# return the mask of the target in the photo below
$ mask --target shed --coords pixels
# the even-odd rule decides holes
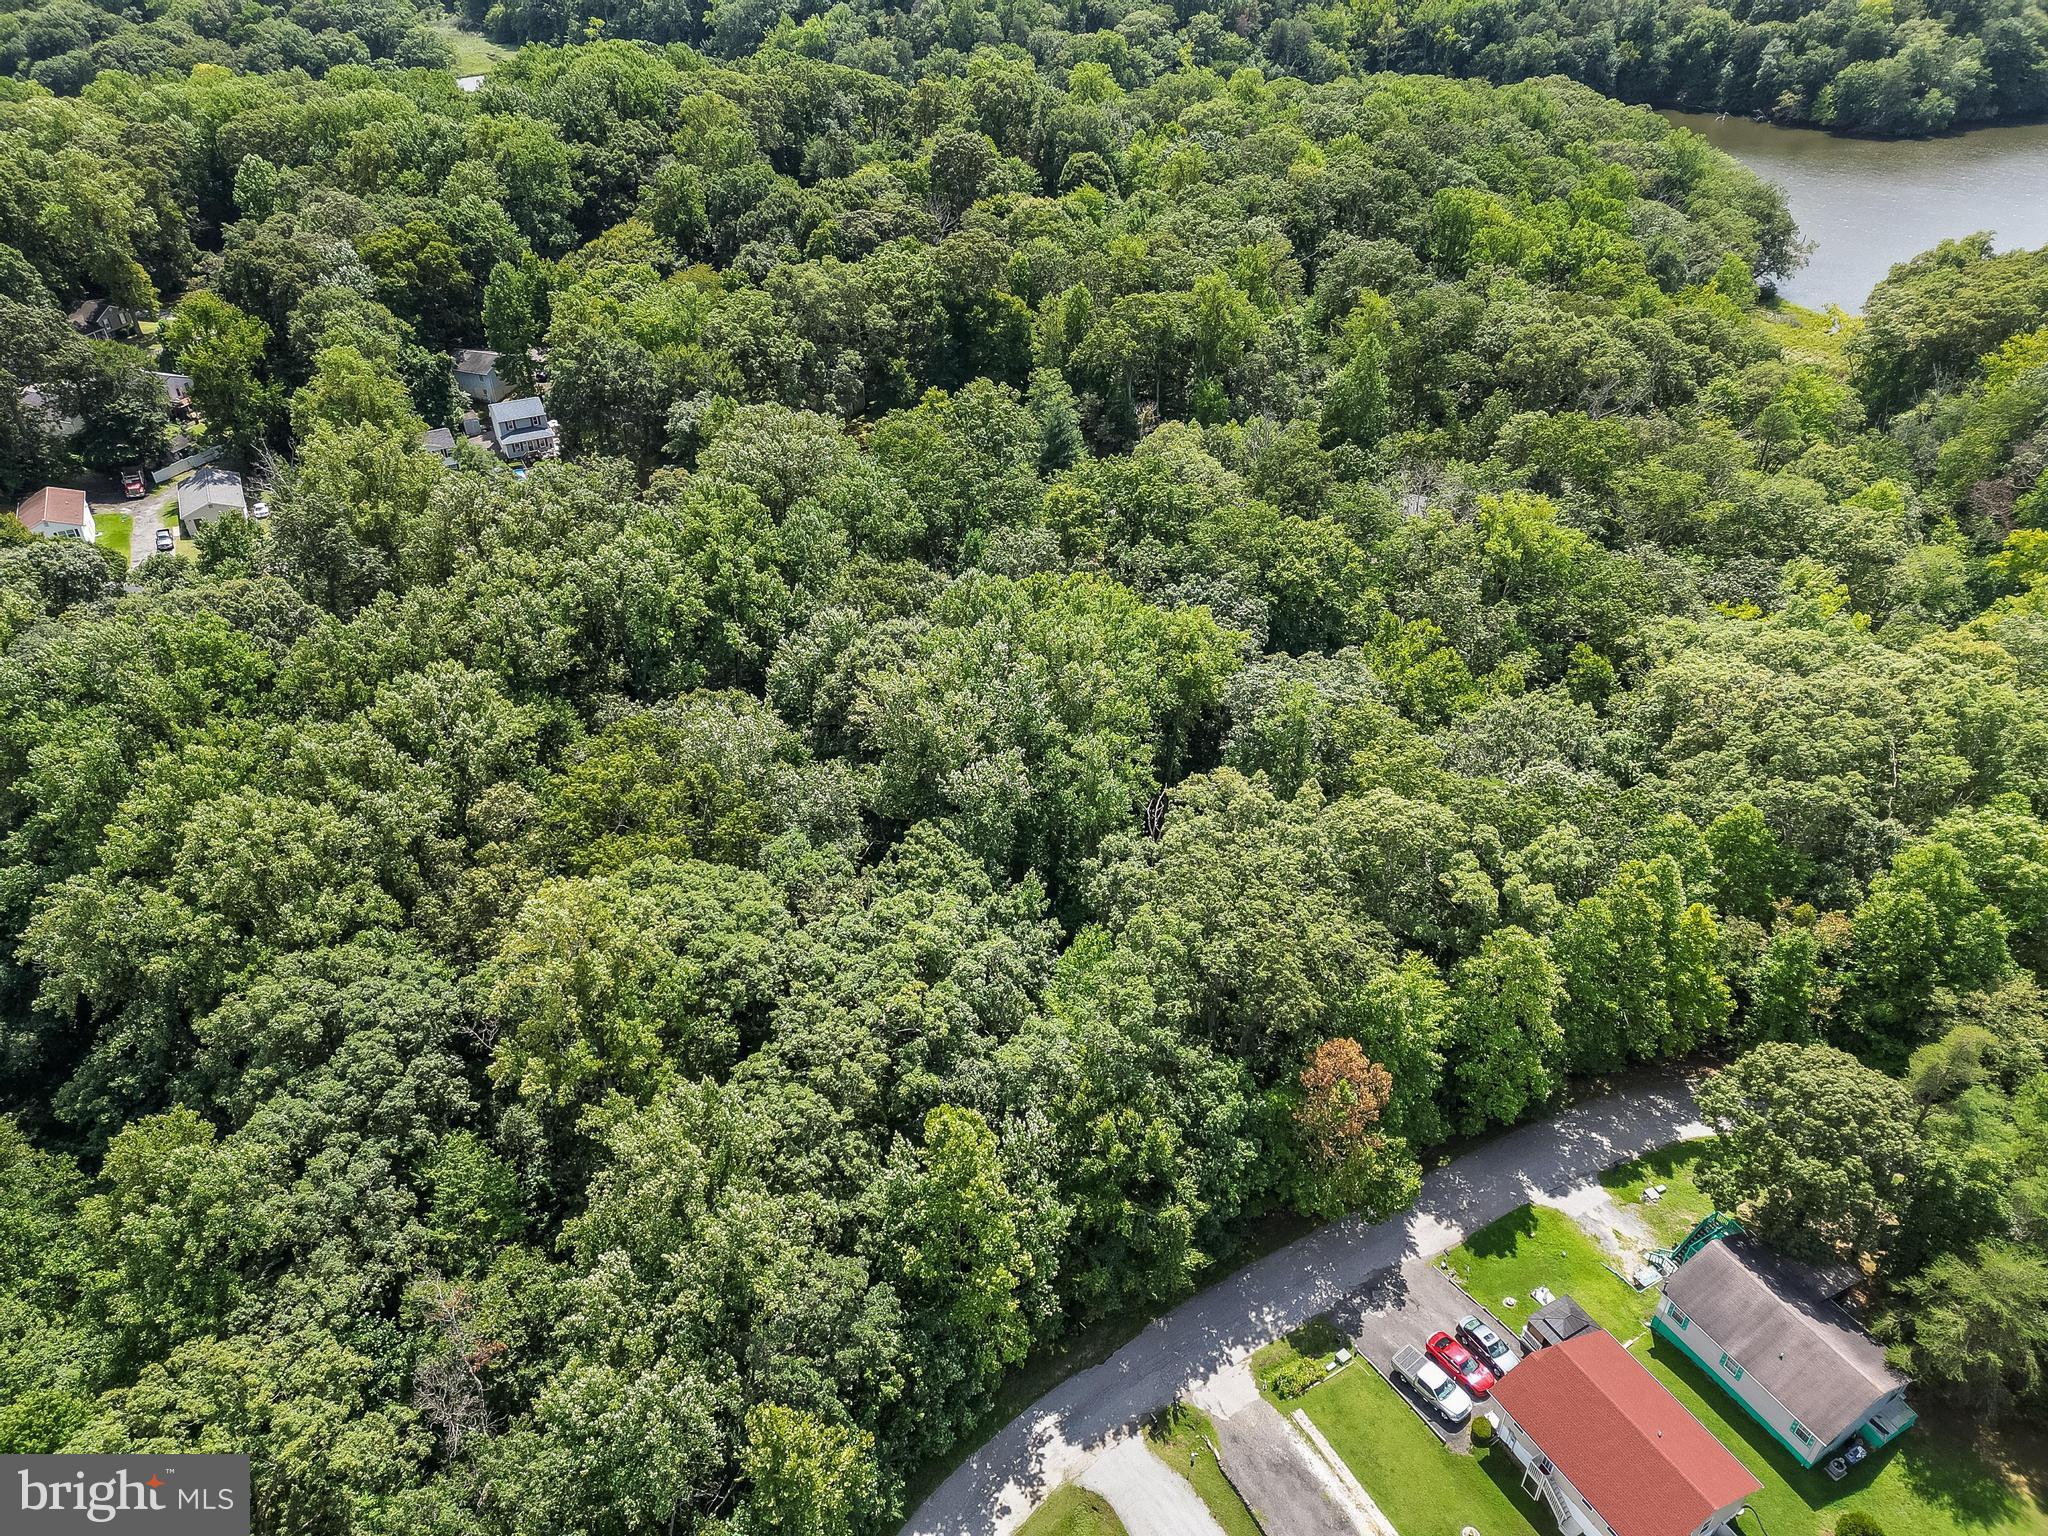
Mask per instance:
[[[1522,1331],[1522,1341],[1529,1350],[1534,1351],[1565,1342],[1597,1329],[1597,1325],[1576,1301],[1567,1295],[1557,1297],[1529,1315]]]

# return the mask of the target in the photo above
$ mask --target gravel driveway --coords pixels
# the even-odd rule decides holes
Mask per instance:
[[[1359,1536],[1358,1528],[1304,1459],[1304,1450],[1292,1430],[1270,1404],[1260,1397],[1230,1416],[1215,1419],[1220,1458],[1231,1480],[1250,1505],[1263,1530],[1273,1536]]]

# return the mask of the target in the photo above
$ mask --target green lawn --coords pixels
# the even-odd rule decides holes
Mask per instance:
[[[1175,1404],[1146,1426],[1146,1443],[1171,1468],[1190,1482],[1228,1536],[1261,1536],[1260,1526],[1223,1471],[1214,1452],[1214,1430],[1207,1416],[1188,1404]]]
[[[1056,1490],[1021,1527],[1020,1536],[1124,1536],[1125,1529],[1106,1501],[1096,1494],[1075,1484],[1066,1484]]]
[[[1303,1410],[1403,1536],[1455,1536],[1468,1525],[1490,1536],[1555,1536],[1555,1526],[1519,1490],[1519,1474],[1507,1453],[1484,1447],[1467,1457],[1450,1453],[1395,1389],[1363,1361],[1342,1370],[1297,1399],[1277,1398],[1268,1387],[1273,1375],[1298,1356],[1320,1360],[1344,1341],[1328,1324],[1315,1322],[1258,1352],[1251,1361],[1255,1379],[1282,1414]]]
[[[508,56],[510,51],[475,32],[465,29],[449,18],[444,18],[430,25],[430,30],[449,44],[454,53],[453,73],[459,76],[487,73],[498,60]]]
[[[1647,1330],[1656,1292],[1638,1293],[1602,1266],[1600,1250],[1569,1218],[1549,1209],[1525,1207],[1481,1230],[1448,1256],[1466,1289],[1505,1320],[1528,1312],[1530,1290],[1539,1284],[1573,1296],[1597,1322],[1625,1341],[1664,1385],[1745,1463],[1764,1488],[1751,1502],[1761,1521],[1744,1522],[1751,1536],[1826,1536],[1836,1517],[1854,1508],[1872,1515],[1890,1536],[2048,1536],[2048,1485],[2030,1492],[2017,1470],[2048,1465],[2048,1443],[1990,1435],[1951,1417],[1934,1414],[1836,1485],[1820,1471],[1804,1469],[1683,1353]],[[1679,1186],[1679,1179],[1657,1172],[1649,1180]]]
[[[1713,1203],[1696,1183],[1697,1164],[1704,1143],[1687,1141],[1663,1148],[1602,1174],[1600,1183],[1623,1204],[1639,1212],[1663,1246],[1674,1247],[1699,1220],[1712,1212]],[[1638,1205],[1643,1190],[1654,1183],[1668,1186],[1657,1204]]]
[[[95,543],[100,547],[117,553],[125,560],[129,559],[132,523],[131,514],[125,512],[99,511],[94,511]]]

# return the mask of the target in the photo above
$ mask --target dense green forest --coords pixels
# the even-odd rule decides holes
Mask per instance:
[[[1060,80],[1079,65],[1102,65],[1123,90],[1141,89],[1184,67],[1243,68],[1318,84],[1373,71],[1434,72],[1504,83],[1561,74],[1626,101],[1699,111],[1736,113],[1869,135],[1917,135],[2048,115],[2048,0],[1771,0],[1727,8],[1685,0],[1353,0],[1150,7],[1121,0],[954,0],[914,5],[786,0],[465,0],[449,8],[500,45],[576,43],[600,36],[692,45],[714,59],[739,62],[764,44],[909,85],[955,71],[980,47],[1008,48]],[[316,76],[343,64],[377,61],[398,67],[432,67],[448,62],[447,34],[426,0],[167,0],[150,6],[114,0],[11,0],[0,8],[0,71],[74,94],[105,70],[148,76],[215,62],[254,71],[302,70]]]
[[[883,1531],[1030,1351],[1187,1295],[1268,1215],[1398,1210],[1436,1149],[1530,1116],[1580,1078],[1671,1059],[1721,1060],[1714,1194],[1790,1248],[1857,1258],[1920,1391],[1975,1415],[2042,1413],[2048,1265],[2048,256],[1957,241],[1893,271],[1851,346],[1758,305],[1796,240],[1777,196],[1691,136],[1571,83],[1293,77],[1241,66],[1237,32],[1151,63],[1121,30],[1044,61],[983,42],[975,12],[918,64],[842,12],[797,23],[733,4],[710,52],[610,42],[524,49],[468,94],[446,73],[339,62],[318,78],[223,68],[0,100],[0,470],[26,487],[153,430],[141,351],[77,338],[62,313],[83,295],[176,304],[157,337],[216,439],[272,478],[269,522],[230,521],[134,570],[79,540],[0,545],[0,1448],[249,1450],[265,1532]],[[522,477],[464,446],[451,468],[417,441],[454,414],[447,351],[486,339],[515,370],[537,351],[568,452]],[[86,422],[69,440],[17,398],[32,383]]]

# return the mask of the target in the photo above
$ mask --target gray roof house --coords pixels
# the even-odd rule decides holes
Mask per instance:
[[[246,517],[248,510],[241,477],[231,472],[206,467],[198,470],[178,489],[178,517],[186,536],[195,536],[198,527],[215,522],[228,513],[233,512]]]
[[[189,408],[193,382],[190,376],[175,372],[157,372],[153,375],[159,380],[167,402],[174,411],[183,411]]]
[[[1686,1353],[1805,1466],[1817,1465],[1858,1436],[1873,1451],[1903,1432],[1917,1417],[1905,1401],[1908,1379],[1888,1365],[1884,1351],[1833,1298],[1840,1279],[1784,1260],[1748,1237],[1734,1236],[1708,1242],[1666,1277],[1652,1322],[1656,1332]]]
[[[524,461],[553,455],[558,447],[554,427],[547,416],[544,405],[538,397],[530,396],[491,404],[489,410],[491,434],[500,454],[509,460]]]
[[[70,311],[67,318],[73,329],[93,339],[111,340],[135,331],[141,317],[134,311],[106,299],[88,299],[81,302]]]
[[[458,388],[473,401],[482,404],[491,404],[506,400],[511,394],[512,386],[500,377],[497,370],[499,354],[492,350],[466,348],[455,351],[452,361],[454,377]]]

